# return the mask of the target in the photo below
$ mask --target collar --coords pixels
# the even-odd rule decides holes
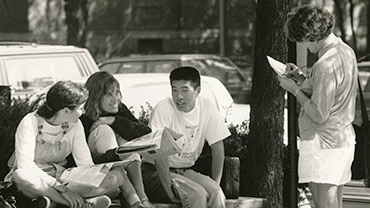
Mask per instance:
[[[337,37],[334,35],[330,35],[326,40],[327,42],[320,50],[318,54],[318,57],[321,58],[327,51],[341,43],[342,43],[342,40],[338,37]]]

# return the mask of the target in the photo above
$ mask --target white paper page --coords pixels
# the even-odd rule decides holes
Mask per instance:
[[[269,56],[267,56],[268,61],[270,65],[279,76],[284,77],[286,72],[286,65],[280,62]]]
[[[61,180],[75,183],[91,187],[95,187],[95,188],[99,186],[113,165],[115,163],[105,163],[107,164],[102,163],[104,164],[100,164],[89,166],[82,166],[69,169],[65,170],[62,174],[61,176]]]

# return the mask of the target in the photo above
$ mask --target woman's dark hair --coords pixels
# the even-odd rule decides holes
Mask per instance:
[[[118,81],[114,76],[109,73],[105,71],[100,71],[91,75],[88,79],[85,84],[85,86],[89,93],[89,96],[86,102],[85,107],[85,115],[89,118],[93,120],[97,120],[102,112],[101,113],[100,106],[100,102],[102,98],[114,84],[115,85],[120,89],[120,85]]]
[[[171,71],[170,76],[170,81],[172,85],[172,81],[177,80],[177,81],[180,80],[190,81],[195,89],[200,86],[200,74],[198,70],[192,67],[188,66],[184,66],[182,67],[178,67]]]
[[[301,7],[293,14],[288,16],[287,26],[288,32],[288,37],[291,41],[298,42],[308,41],[312,42],[316,42],[325,38],[329,36],[332,32],[335,25],[335,21],[334,16],[327,11],[314,5],[306,5]]]
[[[73,110],[78,106],[86,102],[88,95],[87,91],[82,84],[75,83],[70,81],[59,81],[52,86],[48,91],[46,95],[46,99],[37,110],[37,114],[43,117],[48,119],[55,115],[55,113],[62,109],[66,107]]]

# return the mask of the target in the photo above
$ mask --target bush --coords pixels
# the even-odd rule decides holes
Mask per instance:
[[[15,136],[16,129],[19,123],[26,114],[35,110],[37,106],[39,100],[30,105],[27,99],[14,98],[9,102],[4,102],[4,99],[0,104],[0,136],[1,134],[0,141],[0,157],[1,169],[0,176],[1,178],[9,171],[2,166],[7,163],[8,158],[10,157],[14,150]],[[4,98],[5,94],[1,94],[0,97]]]
[[[11,100],[11,103],[9,104],[0,103],[0,135],[2,135],[0,139],[1,146],[0,149],[0,159],[5,159],[3,158],[9,156],[10,153],[14,151],[14,147],[15,133],[17,127],[22,118],[28,113],[36,109],[36,104],[31,105],[30,106],[26,100],[20,98],[16,98]]]
[[[237,157],[242,158],[242,153],[247,146],[248,137],[249,133],[249,120],[246,120],[242,122],[242,123],[235,126],[234,125],[230,125],[228,126],[230,133],[231,131],[231,136],[230,136],[224,140],[225,154],[226,156],[230,156],[230,157],[234,156]]]

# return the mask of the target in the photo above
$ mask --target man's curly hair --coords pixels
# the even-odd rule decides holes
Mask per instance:
[[[323,9],[313,5],[305,5],[297,10],[294,14],[288,15],[287,27],[288,31],[288,37],[291,41],[296,42],[301,42],[305,41],[316,42],[325,38],[331,34],[333,30],[335,23],[334,16],[327,11]]]

